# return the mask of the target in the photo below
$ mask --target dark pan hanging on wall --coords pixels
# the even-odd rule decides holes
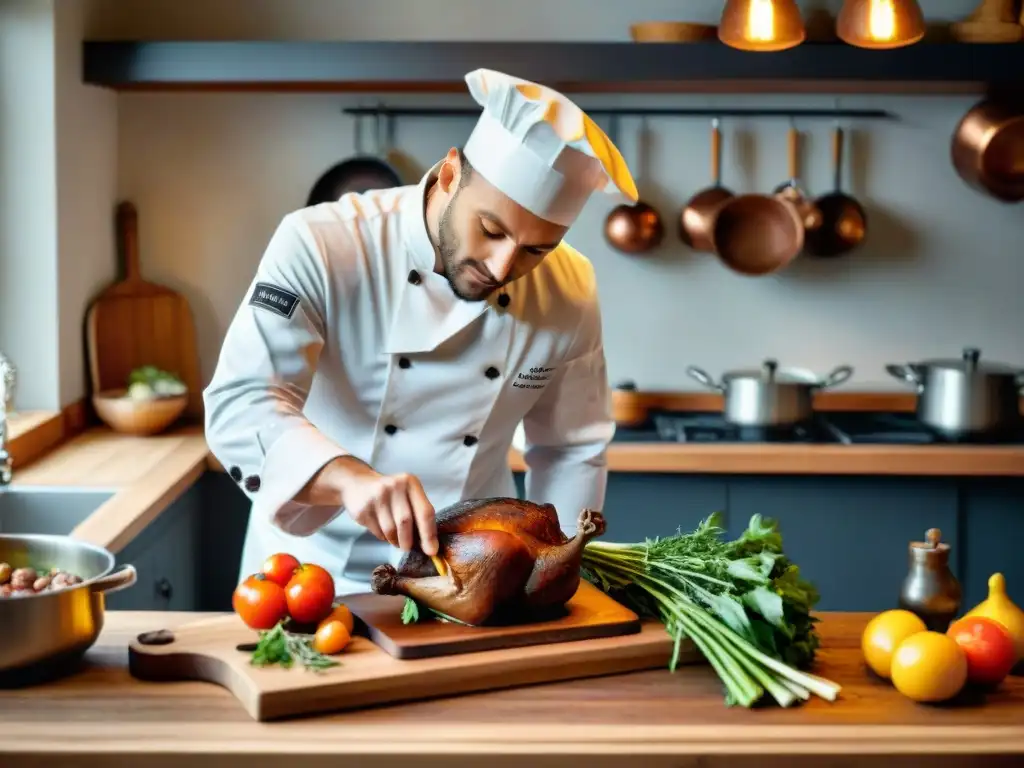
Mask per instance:
[[[375,145],[373,155],[363,151],[362,128],[362,116],[356,116],[355,129],[356,155],[340,162],[328,169],[314,184],[307,199],[308,206],[335,201],[349,192],[361,193],[374,189],[384,189],[402,185],[402,180],[396,170],[386,159],[386,154],[391,145],[391,117],[383,121],[381,115],[377,114],[373,118],[375,122]]]

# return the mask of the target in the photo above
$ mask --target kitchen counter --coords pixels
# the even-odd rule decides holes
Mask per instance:
[[[12,487],[27,486],[97,488],[115,490],[114,495],[71,532],[74,537],[118,552],[196,481],[207,468],[209,450],[200,427],[186,427],[163,435],[148,437],[136,437],[117,434],[105,428],[90,429],[62,444],[25,466],[16,465]]]
[[[263,724],[252,721],[228,691],[203,682],[145,683],[131,678],[126,669],[128,640],[139,632],[178,625],[198,617],[188,613],[111,612],[97,645],[88,653],[84,670],[62,681],[0,693],[0,764],[28,768],[66,764],[81,768],[139,765],[175,768],[188,759],[195,768],[279,768],[283,759],[309,768],[329,765],[445,767],[586,765],[599,767],[632,763],[648,766],[771,766],[850,765],[857,757],[871,755],[878,766],[921,765],[928,755],[948,768],[964,765],[1006,766],[1024,761],[1024,678],[1011,678],[985,700],[938,706],[917,705],[863,670],[858,639],[868,614],[821,614],[822,649],[816,671],[843,685],[842,697],[834,703],[815,700],[785,711],[773,705],[755,711],[724,707],[721,686],[708,666],[690,666],[673,673],[661,670],[518,688],[330,715]]]

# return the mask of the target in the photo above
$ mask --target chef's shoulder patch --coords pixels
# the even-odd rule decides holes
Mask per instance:
[[[248,305],[271,311],[287,318],[291,317],[299,303],[299,297],[290,291],[267,283],[260,282],[255,285]]]

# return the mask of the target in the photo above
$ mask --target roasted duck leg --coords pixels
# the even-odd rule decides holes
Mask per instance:
[[[560,610],[578,589],[583,548],[589,540],[604,533],[606,523],[600,512],[586,509],[579,514],[576,535],[569,539],[562,533],[554,505],[540,505],[511,498],[493,498],[460,502],[436,513],[440,556],[448,570],[441,576],[432,561],[417,550],[407,553],[396,568],[388,564],[377,567],[371,576],[371,588],[378,594],[407,596],[462,623],[478,625],[499,621],[530,621]]]

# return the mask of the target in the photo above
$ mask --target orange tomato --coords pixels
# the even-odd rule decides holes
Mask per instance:
[[[351,636],[354,631],[354,618],[349,608],[344,603],[339,603],[334,607],[329,615],[320,622],[319,627],[332,621],[341,621]]]
[[[313,649],[322,654],[331,655],[340,653],[349,643],[351,639],[351,634],[341,620],[327,620],[319,626],[314,636]]]
[[[295,621],[301,624],[314,624],[319,622],[331,613],[335,596],[335,587],[333,579],[327,571],[320,566],[309,564],[301,564],[295,571],[285,588],[288,612]]]
[[[262,572],[268,578],[283,588],[287,586],[288,583],[295,571],[300,565],[298,559],[291,555],[286,553],[276,553],[267,558],[262,567]]]
[[[249,576],[236,587],[232,597],[233,608],[247,626],[254,629],[270,629],[289,615],[285,591],[281,586],[270,580],[262,572]]]

